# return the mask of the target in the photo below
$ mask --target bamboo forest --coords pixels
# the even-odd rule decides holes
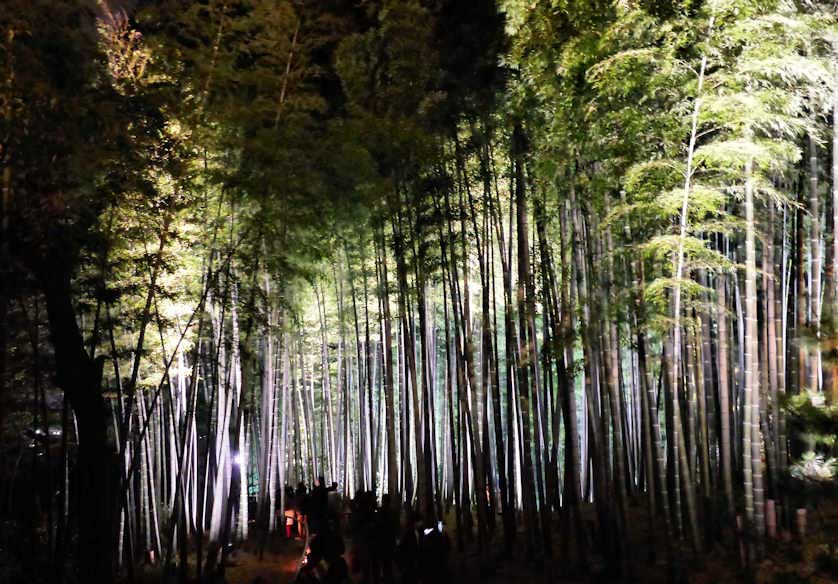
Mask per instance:
[[[0,583],[350,584],[838,582],[838,23],[838,4],[820,0],[0,0]]]

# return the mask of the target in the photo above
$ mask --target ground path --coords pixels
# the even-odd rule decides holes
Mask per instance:
[[[266,584],[287,584],[293,581],[303,552],[303,542],[295,540],[272,541],[260,555],[257,544],[248,543],[233,552],[229,559],[226,574],[228,584],[251,584],[259,578]]]
[[[819,570],[817,556],[827,546],[836,546],[838,529],[838,502],[829,500],[811,513],[811,531],[804,542],[783,543],[779,540],[768,540],[766,558],[755,567],[753,580],[759,584],[771,584],[778,581],[810,582],[814,584],[825,584],[838,581],[833,574]],[[453,533],[449,582],[457,584],[484,582],[491,584],[571,584],[577,582],[611,582],[615,580],[593,574],[577,579],[569,579],[560,557],[539,567],[527,562],[521,549],[506,561],[501,560],[500,537],[495,541],[489,553],[478,555],[474,542],[462,552],[457,551]],[[260,577],[263,584],[290,584],[294,579],[305,544],[299,540],[287,540],[275,533],[260,555],[258,542],[254,540],[244,543],[230,555],[226,572],[227,584],[252,584]],[[685,580],[691,584],[725,584],[742,581],[742,573],[737,564],[737,546],[728,533],[719,540],[708,544],[708,548],[698,559],[685,552],[683,557]],[[647,539],[642,518],[642,509],[632,509],[633,528],[630,532],[630,546],[636,572],[632,580],[652,584],[667,584],[667,572],[662,554],[654,561],[650,561],[649,550],[662,547],[658,536],[654,544]],[[345,559],[351,565],[351,541],[347,539]],[[138,578],[138,582],[159,582],[159,572],[157,580]],[[523,532],[519,532],[519,542],[525,538]],[[190,573],[194,574],[194,566],[190,566]]]

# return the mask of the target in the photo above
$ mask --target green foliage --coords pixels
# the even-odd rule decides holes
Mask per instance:
[[[792,477],[801,481],[816,482],[826,482],[833,481],[838,475],[838,459],[834,458],[826,458],[813,452],[808,452],[803,455],[801,459],[790,465],[789,470]]]
[[[671,312],[669,305],[670,292],[676,285],[680,286],[684,306],[699,306],[704,297],[709,291],[706,287],[702,286],[693,280],[684,278],[677,280],[671,277],[658,277],[646,286],[644,292],[644,299],[651,309],[652,319],[661,332],[668,330],[673,326],[670,318]]]
[[[807,391],[799,394],[787,396],[782,408],[787,412],[789,428],[800,435],[803,440],[807,442],[811,450],[821,447],[832,448],[836,445],[836,436],[838,436],[838,406],[825,404],[821,395],[817,405]],[[826,461],[820,461],[828,465],[833,464]]]
[[[838,578],[838,544],[830,542],[820,546],[815,558],[815,563],[817,570],[833,580]]]

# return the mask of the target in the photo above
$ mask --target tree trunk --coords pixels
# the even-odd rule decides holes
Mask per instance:
[[[745,389],[745,436],[743,448],[743,465],[745,469],[745,482],[746,512],[757,546],[756,555],[761,557],[761,547],[765,528],[762,474],[762,442],[759,423],[760,410],[759,405],[760,396],[758,362],[758,322],[757,317],[756,262],[754,207],[753,198],[754,194],[753,161],[748,160],[745,167],[745,200],[744,204],[746,225],[746,271],[745,282],[746,294]]]
[[[392,322],[390,308],[387,257],[387,248],[384,236],[384,228],[380,227],[381,275],[380,291],[383,310],[384,334],[384,389],[387,441],[387,462],[388,492],[395,496],[398,492],[398,479],[396,451],[395,422],[395,405],[392,338]]]
[[[67,262],[56,249],[49,252],[39,277],[46,301],[51,341],[55,352],[56,379],[69,401],[78,422],[78,453],[77,468],[79,503],[79,578],[93,582],[111,582],[113,578],[112,567],[112,545],[116,529],[113,500],[116,462],[108,445],[106,421],[106,407],[101,388],[103,358],[94,360],[87,354],[74,312]]]

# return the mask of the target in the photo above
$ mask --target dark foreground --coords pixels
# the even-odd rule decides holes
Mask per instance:
[[[622,577],[610,573],[601,556],[593,552],[587,566],[573,574],[559,555],[558,548],[552,560],[526,560],[524,549],[508,552],[498,540],[481,554],[475,542],[467,543],[462,551],[457,550],[455,533],[449,533],[452,544],[447,567],[447,579],[421,584],[469,583],[526,584],[607,582],[642,582],[651,584],[673,582],[697,584],[752,582],[759,584],[807,583],[822,584],[838,582],[838,501],[828,501],[811,510],[808,532],[803,539],[798,534],[780,533],[768,541],[764,559],[748,570],[740,565],[738,545],[732,532],[724,532],[720,540],[708,543],[708,549],[698,558],[684,549],[674,571],[667,563],[663,534],[649,534],[639,516],[642,510],[637,509],[638,521],[634,522],[628,547],[631,558],[630,574]],[[289,540],[276,533],[261,547],[255,537],[235,548],[227,558],[224,579],[206,579],[213,584],[284,584],[294,582],[300,570],[305,541],[298,538]],[[386,582],[382,579],[364,578],[351,538],[345,537],[345,559],[349,568],[351,583]],[[160,568],[145,565],[137,573],[136,581],[142,583],[161,582]],[[394,568],[394,583],[420,582],[412,575],[402,574]],[[523,542],[525,534],[519,531],[518,540]],[[194,574],[194,564],[189,570]]]

